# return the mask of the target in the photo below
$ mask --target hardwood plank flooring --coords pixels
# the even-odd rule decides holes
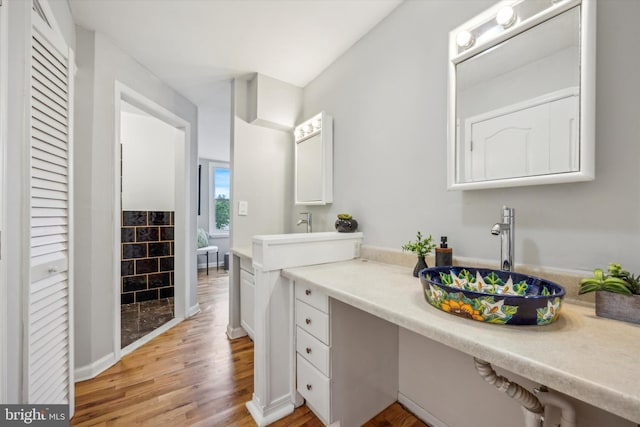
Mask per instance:
[[[185,321],[126,356],[118,363],[93,379],[77,383],[75,389],[75,414],[71,422],[71,426],[200,426],[204,427],[221,426],[256,426],[244,404],[251,399],[253,389],[253,342],[246,337],[229,341],[225,334],[228,317],[228,274],[223,271],[210,271],[210,276],[198,272],[198,296],[201,312]],[[422,427],[427,425],[395,403],[364,425],[368,427],[396,426],[403,427]],[[323,423],[303,404],[293,414],[271,425],[278,427],[321,427]]]

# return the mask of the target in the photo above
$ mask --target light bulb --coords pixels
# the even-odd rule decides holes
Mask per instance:
[[[509,6],[501,8],[498,12],[496,16],[496,22],[504,28],[508,28],[512,26],[516,22],[517,16],[513,8]]]
[[[475,39],[473,35],[468,31],[462,31],[456,35],[456,44],[461,48],[468,48],[472,46],[475,42]]]

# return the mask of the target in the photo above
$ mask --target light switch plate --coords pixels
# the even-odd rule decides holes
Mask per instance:
[[[239,201],[238,204],[238,215],[241,216],[247,216],[248,214],[248,201]]]

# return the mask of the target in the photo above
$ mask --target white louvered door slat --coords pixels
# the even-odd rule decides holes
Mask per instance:
[[[25,368],[26,394],[28,403],[51,404],[71,404],[73,394],[70,369],[71,354],[70,317],[70,277],[69,273],[70,243],[69,229],[70,178],[70,110],[69,106],[70,88],[68,60],[34,23],[31,56],[31,162],[30,215],[31,219],[30,260],[30,281],[27,296],[27,363]]]
[[[45,99],[49,102],[49,106],[60,111],[66,111],[66,108],[64,106],[66,102],[64,97],[59,94],[48,87],[43,83],[39,80],[44,80],[42,76],[35,74],[32,79],[32,92],[37,93],[40,98],[38,99]]]

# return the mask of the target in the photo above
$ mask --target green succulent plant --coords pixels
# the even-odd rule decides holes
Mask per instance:
[[[410,241],[401,247],[405,251],[409,251],[414,253],[420,257],[424,257],[433,250],[436,246],[432,240],[432,236],[430,235],[427,237],[423,237],[420,231],[418,231],[416,237],[416,241]]]
[[[609,263],[607,269],[606,275],[601,268],[595,268],[593,277],[587,278],[583,278],[580,283],[580,289],[579,294],[582,294],[595,291],[605,291],[628,295],[640,295],[640,275],[635,275],[623,269],[620,263]]]
[[[338,219],[343,220],[351,220],[353,216],[347,213],[339,213],[341,214],[337,214]]]

